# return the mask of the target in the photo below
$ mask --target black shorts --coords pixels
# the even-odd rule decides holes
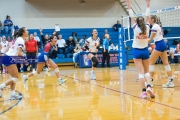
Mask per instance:
[[[94,55],[94,56],[98,54],[95,52],[88,52],[90,53]]]

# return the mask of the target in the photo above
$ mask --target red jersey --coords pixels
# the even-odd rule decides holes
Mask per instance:
[[[27,53],[28,52],[37,52],[37,41],[33,39],[32,40],[28,40],[25,44]]]

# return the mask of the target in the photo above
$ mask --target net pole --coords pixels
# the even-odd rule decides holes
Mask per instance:
[[[126,56],[124,42],[123,37],[124,39],[124,29],[122,26],[121,29],[120,27],[118,31],[119,39],[119,50],[118,48],[119,52],[119,57],[118,62],[120,71],[121,70],[126,70]]]

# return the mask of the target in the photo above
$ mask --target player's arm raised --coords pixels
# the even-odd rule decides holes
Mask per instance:
[[[149,22],[150,20],[150,0],[146,0],[147,4],[146,13],[145,14],[146,18],[146,22],[149,23],[151,22]]]
[[[131,16],[131,22],[133,26],[136,22],[135,17],[135,16],[130,4],[130,0],[126,0],[126,3],[128,7],[129,13],[130,18]]]

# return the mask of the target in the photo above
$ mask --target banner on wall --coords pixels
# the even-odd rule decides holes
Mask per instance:
[[[174,6],[176,7],[172,7],[159,10],[155,10],[150,12],[152,14],[161,13],[162,12],[171,11],[175,10],[180,9],[180,6]],[[142,16],[146,13],[141,14],[140,12],[140,14],[136,14],[136,16]]]
[[[60,27],[59,24],[55,24],[55,31],[59,31],[58,32],[60,31]]]
[[[79,61],[80,59],[80,67],[82,68],[85,67],[83,68],[88,67],[92,67],[92,63],[91,60],[88,59],[88,54],[83,52],[82,54],[81,52],[79,57],[80,57]],[[118,56],[119,58],[118,50],[117,52],[111,53],[110,54],[110,66],[118,66]],[[98,66],[101,66],[102,65],[102,61],[103,55],[102,53],[97,53],[99,63]],[[105,63],[106,65],[106,62]]]

